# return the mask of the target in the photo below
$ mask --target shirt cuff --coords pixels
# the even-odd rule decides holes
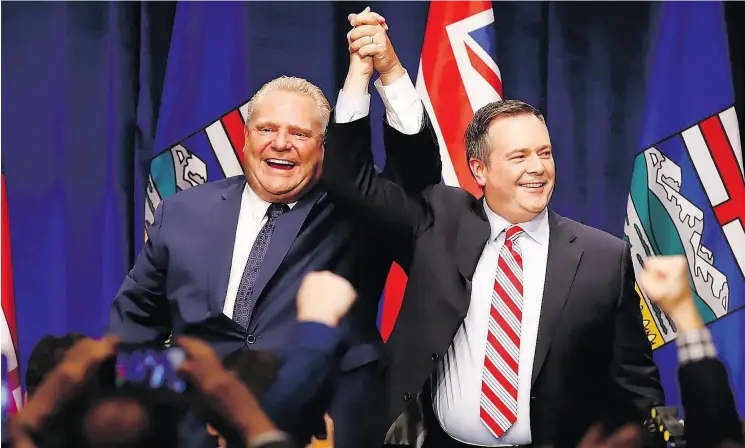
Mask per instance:
[[[424,109],[422,101],[407,71],[405,74],[391,84],[383,87],[381,80],[377,79],[374,84],[386,108],[386,118],[389,125],[401,133],[409,135],[414,135],[421,131],[424,119]]]
[[[699,361],[706,359],[717,358],[717,353],[710,331],[706,327],[677,334],[676,342],[678,349],[679,364],[681,365]]]
[[[370,105],[370,94],[351,94],[340,90],[337,100],[335,114],[334,113],[336,123],[348,123],[365,117],[369,115]]]
[[[278,430],[273,431],[269,431],[261,434],[254,438],[249,441],[249,448],[258,448],[263,447],[270,443],[284,442],[289,440],[285,433]]]

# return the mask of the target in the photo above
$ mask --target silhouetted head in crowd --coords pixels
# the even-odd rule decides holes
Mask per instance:
[[[123,448],[148,447],[169,448],[177,446],[175,417],[171,410],[167,409],[168,405],[150,403],[137,394],[131,395],[124,395],[106,397],[97,402],[92,404],[83,417],[79,437],[83,440],[77,445],[89,448]]]
[[[50,372],[54,369],[65,356],[71,347],[86,336],[80,333],[69,333],[60,337],[51,335],[46,336],[39,341],[31,352],[25,374],[26,393],[27,397],[31,397]]]

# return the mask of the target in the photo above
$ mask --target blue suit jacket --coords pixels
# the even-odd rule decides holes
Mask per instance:
[[[320,421],[325,408],[335,421],[336,447],[379,447],[385,434],[385,392],[383,344],[376,325],[379,300],[392,259],[391,249],[397,242],[379,235],[363,224],[349,218],[320,185],[298,201],[295,207],[279,217],[254,289],[255,304],[247,332],[222,313],[231,266],[233,247],[245,178],[241,175],[189,188],[162,201],[156,211],[147,242],[116,296],[111,309],[108,332],[120,335],[124,342],[164,341],[169,334],[195,336],[207,341],[222,357],[242,347],[286,355],[297,326],[295,297],[302,279],[310,271],[329,270],[349,279],[360,298],[339,325],[340,344],[326,375],[328,388],[320,386],[306,397],[311,403],[296,402],[299,409],[308,409],[307,419]],[[440,181],[441,164],[436,140],[425,114],[425,127],[416,135],[404,135],[387,126],[385,145],[387,152],[386,176],[413,192]],[[360,135],[361,139],[369,139],[370,135]]]

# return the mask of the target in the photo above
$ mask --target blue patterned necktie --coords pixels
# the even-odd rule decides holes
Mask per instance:
[[[268,219],[258,234],[254,243],[244,270],[236,297],[233,313],[233,320],[247,330],[254,303],[252,295],[261,265],[266,253],[278,218],[281,214],[290,208],[285,203],[272,203],[267,210]]]

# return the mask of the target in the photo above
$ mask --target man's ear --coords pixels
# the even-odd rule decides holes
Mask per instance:
[[[483,188],[486,183],[486,174],[487,168],[485,163],[477,159],[471,158],[468,162],[469,168],[472,174],[479,185]]]

